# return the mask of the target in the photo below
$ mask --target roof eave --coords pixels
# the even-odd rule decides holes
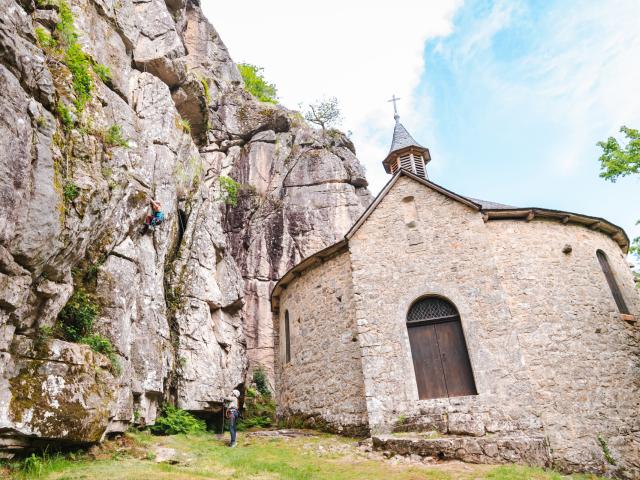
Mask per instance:
[[[279,309],[279,298],[281,294],[293,280],[301,275],[304,271],[322,263],[329,257],[337,253],[349,243],[345,238],[311,255],[295,265],[286,272],[278,281],[271,292],[270,299],[272,313],[277,313]]]
[[[489,220],[512,219],[524,219],[530,221],[537,217],[558,220],[564,224],[571,223],[577,224],[599,231],[613,239],[618,244],[625,254],[628,252],[630,241],[624,229],[602,218],[577,213],[543,208],[528,207],[524,208],[494,209],[481,209],[486,222]]]

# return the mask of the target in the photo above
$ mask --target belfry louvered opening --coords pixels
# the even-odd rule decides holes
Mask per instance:
[[[399,169],[403,169],[423,178],[427,178],[424,160],[422,155],[414,153],[407,153],[399,156],[395,161],[390,164],[391,173],[396,173]]]

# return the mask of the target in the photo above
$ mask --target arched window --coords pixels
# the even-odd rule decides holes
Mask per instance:
[[[411,307],[407,315],[407,325],[416,379],[420,399],[442,398],[477,394],[476,388],[458,311],[452,303],[440,297],[431,296],[418,299]]]
[[[287,309],[285,312],[284,324],[285,336],[285,363],[289,363],[291,359],[290,336],[290,328],[289,313]]]
[[[619,311],[621,313],[626,314],[630,313],[621,292],[607,258],[606,254],[601,250],[597,250],[596,254],[599,262],[604,274]]]

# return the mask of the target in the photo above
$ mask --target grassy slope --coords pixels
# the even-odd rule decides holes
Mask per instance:
[[[75,479],[142,480],[174,479],[179,480],[206,479],[250,479],[254,480],[287,479],[316,479],[349,480],[361,479],[414,480],[428,479],[439,480],[469,480],[482,479],[505,480],[525,480],[596,479],[596,476],[562,476],[556,473],[516,466],[495,466],[462,464],[458,462],[447,462],[431,466],[394,464],[389,461],[372,460],[364,457],[353,445],[353,440],[327,435],[291,438],[269,438],[241,436],[238,449],[229,449],[218,437],[209,434],[156,437],[143,433],[129,435],[125,441],[109,442],[99,450],[76,459],[54,458],[46,465],[40,477],[13,473],[13,479],[34,478],[65,480]],[[163,448],[175,449],[177,464],[158,463],[154,460],[155,452]]]

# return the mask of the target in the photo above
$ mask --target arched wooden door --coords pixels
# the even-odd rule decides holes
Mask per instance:
[[[425,297],[412,304],[407,316],[407,325],[418,390],[420,399],[442,398],[477,394],[475,383],[458,312],[453,304],[441,297]]]

